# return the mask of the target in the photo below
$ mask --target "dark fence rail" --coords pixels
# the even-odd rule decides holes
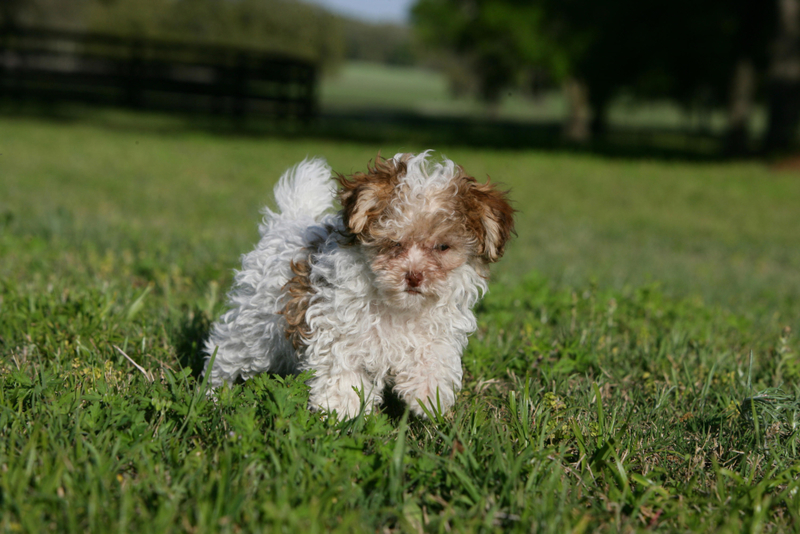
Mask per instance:
[[[236,48],[130,38],[101,34],[41,29],[0,27],[0,99],[22,99],[33,98],[48,101],[76,101],[138,108],[209,112],[230,115],[237,118],[253,115],[279,119],[310,120],[316,113],[316,68],[312,63],[294,58]]]

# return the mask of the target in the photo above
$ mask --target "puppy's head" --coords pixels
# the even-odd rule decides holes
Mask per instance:
[[[513,212],[505,193],[489,183],[481,184],[448,159],[438,163],[429,163],[426,152],[419,155],[402,154],[388,160],[378,157],[365,173],[357,173],[349,177],[337,176],[340,186],[339,195],[344,223],[364,248],[375,276],[377,288],[392,304],[404,308],[414,308],[437,301],[452,288],[451,278],[454,271],[465,264],[471,265],[480,273],[484,273],[486,264],[499,260],[514,227]]]

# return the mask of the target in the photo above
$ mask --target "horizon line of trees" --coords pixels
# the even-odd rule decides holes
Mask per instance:
[[[326,72],[333,72],[348,58],[392,64],[408,65],[416,62],[409,28],[400,25],[367,23],[335,14],[319,6],[296,0],[69,0],[0,0],[0,26],[28,26],[96,32],[125,36],[232,46],[285,54],[315,62]]]
[[[627,0],[417,0],[412,10],[411,26],[366,23],[333,14],[322,7],[295,0],[33,0],[1,0],[0,25],[33,25],[238,46],[289,54],[318,63],[325,72],[334,72],[347,58],[401,65],[422,64],[442,70],[449,78],[454,95],[474,94],[492,108],[509,88],[562,88],[568,108],[563,134],[572,141],[585,141],[607,130],[609,103],[624,94],[641,100],[668,99],[696,113],[725,108],[728,118],[727,147],[730,154],[745,153],[751,148],[748,126],[756,102],[768,105],[768,127],[760,146],[769,152],[793,148],[800,121],[800,0],[655,0],[651,2]]]

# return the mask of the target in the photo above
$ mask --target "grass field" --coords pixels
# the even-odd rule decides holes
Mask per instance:
[[[400,67],[364,62],[348,62],[336,72],[328,74],[323,80],[320,93],[322,109],[328,111],[351,111],[367,109],[373,110],[380,109],[418,113],[425,116],[444,117],[464,117],[487,116],[487,107],[473,97],[454,98],[450,93],[446,76],[442,73],[419,67]],[[716,134],[723,134],[726,127],[726,116],[722,109],[700,116],[696,113],[690,113],[674,103],[662,101],[646,102],[622,97],[613,102],[609,110],[609,122],[612,127],[669,129],[706,129]],[[517,89],[511,89],[504,95],[496,112],[496,118],[516,121],[561,122],[567,115],[567,105],[559,89],[555,88],[533,98]],[[751,130],[754,135],[761,135],[766,125],[766,113],[758,105],[751,120]]]
[[[411,112],[432,116],[480,116],[486,114],[486,108],[473,97],[454,98],[450,93],[446,77],[442,73],[419,67],[402,67],[363,62],[348,62],[337,72],[329,75],[322,81],[320,98],[323,110],[336,111],[366,109],[382,109]],[[557,92],[535,100],[527,99],[514,89],[503,99],[497,111],[498,118],[520,120],[557,121],[563,118],[566,108]]]
[[[359,171],[376,152],[416,151],[426,147],[216,135],[152,126],[119,128],[114,121],[63,122],[2,117],[0,125],[0,526],[6,532],[249,532],[471,532],[476,531],[567,532],[663,531],[776,532],[800,529],[800,463],[797,459],[798,383],[800,376],[800,176],[755,162],[707,163],[603,158],[584,154],[436,147],[481,179],[487,175],[508,185],[519,212],[517,237],[495,270],[490,292],[478,309],[479,327],[464,356],[465,384],[453,411],[432,421],[418,420],[395,408],[340,424],[307,411],[303,378],[260,377],[208,401],[198,383],[198,347],[211,320],[224,309],[224,293],[240,255],[255,243],[258,215],[281,171],[308,155],[324,155],[338,172]]]

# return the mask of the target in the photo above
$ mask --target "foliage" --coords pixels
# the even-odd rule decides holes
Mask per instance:
[[[382,413],[339,423],[305,410],[308,393],[302,378],[259,377],[206,398],[198,374],[198,345],[224,304],[221,297],[239,253],[252,245],[259,208],[281,169],[308,154],[324,154],[343,173],[360,168],[378,147],[326,141],[225,137],[184,131],[138,115],[138,128],[17,119],[3,119],[0,201],[0,527],[5,531],[61,532],[152,531],[516,531],[789,531],[797,528],[799,507],[796,421],[800,352],[796,325],[800,302],[791,286],[762,283],[749,271],[753,293],[739,294],[736,310],[672,295],[656,284],[638,283],[622,287],[529,272],[533,255],[545,254],[551,263],[563,260],[537,236],[538,210],[553,220],[547,229],[556,246],[586,248],[574,261],[594,269],[593,250],[564,229],[575,211],[601,229],[593,236],[612,249],[617,263],[632,270],[642,265],[641,232],[680,237],[700,231],[719,241],[738,242],[771,265],[784,262],[786,279],[795,267],[794,190],[777,175],[770,189],[754,178],[759,171],[727,165],[605,160],[601,158],[525,152],[452,149],[447,153],[476,175],[503,176],[521,210],[518,236],[478,312],[479,327],[464,355],[465,386],[452,413],[419,421],[391,402]],[[764,241],[781,240],[760,215],[776,217],[788,226],[783,257],[750,235],[761,227]],[[768,190],[773,213],[763,215],[757,190]],[[701,282],[732,293],[730,281],[713,276]],[[753,295],[772,289],[784,293],[766,303]],[[674,250],[657,245],[666,266]],[[773,314],[783,297],[785,316]],[[710,266],[722,272],[725,259]]]
[[[288,0],[241,0],[234,2],[219,0],[109,0],[105,2],[96,1],[91,4],[88,15],[88,28],[136,36],[162,37],[201,42],[240,46],[285,53],[317,61],[329,67],[336,65],[343,57],[342,30],[338,20],[323,10],[304,3]]]
[[[73,0],[69,2],[64,2],[60,0],[6,0],[0,4],[0,26],[32,25],[39,26],[73,29],[80,29],[85,13],[85,9],[89,0]]]
[[[638,2],[631,0],[617,0],[601,4],[583,0],[568,0],[564,2],[549,2],[549,12],[560,28],[558,39],[569,52],[573,75],[587,82],[596,113],[604,113],[609,100],[622,89],[644,98],[668,97],[688,105],[697,104],[707,107],[725,106],[728,102],[731,82],[737,61],[748,60],[762,70],[766,67],[771,26],[773,22],[772,3],[750,0],[693,2],[686,0],[667,2]]]
[[[413,8],[413,20],[421,39],[431,45],[450,50],[466,59],[478,79],[480,95],[488,102],[497,102],[502,90],[517,81],[521,70],[532,66],[547,67],[557,75],[564,72],[564,58],[560,48],[556,47],[545,31],[545,12],[540,5],[534,2],[512,0],[490,1],[438,0],[420,0]]]
[[[570,76],[587,83],[596,119],[604,120],[608,102],[622,91],[644,98],[672,98],[686,105],[698,104],[707,107],[723,106],[728,102],[731,81],[737,61],[747,59],[763,71],[766,65],[774,16],[772,3],[751,0],[696,2],[685,0],[669,2],[638,2],[634,0],[616,0],[609,2],[594,2],[590,0],[542,0],[522,2],[513,0],[419,0],[414,9],[414,23],[424,39],[433,46],[449,49],[470,59],[475,74],[481,81],[484,96],[491,100],[504,88],[519,81],[520,73],[535,67],[549,72],[552,79],[558,81]]]
[[[292,55],[318,62],[327,69],[334,69],[344,57],[343,21],[318,7],[292,0],[77,0],[66,7],[56,0],[16,0],[15,11],[18,23],[71,28],[121,35],[243,47]]]
[[[412,42],[409,28],[403,25],[395,24],[379,24],[369,23],[353,19],[341,18],[345,46],[345,56],[348,60],[393,65],[407,66],[415,63],[417,54]]]

